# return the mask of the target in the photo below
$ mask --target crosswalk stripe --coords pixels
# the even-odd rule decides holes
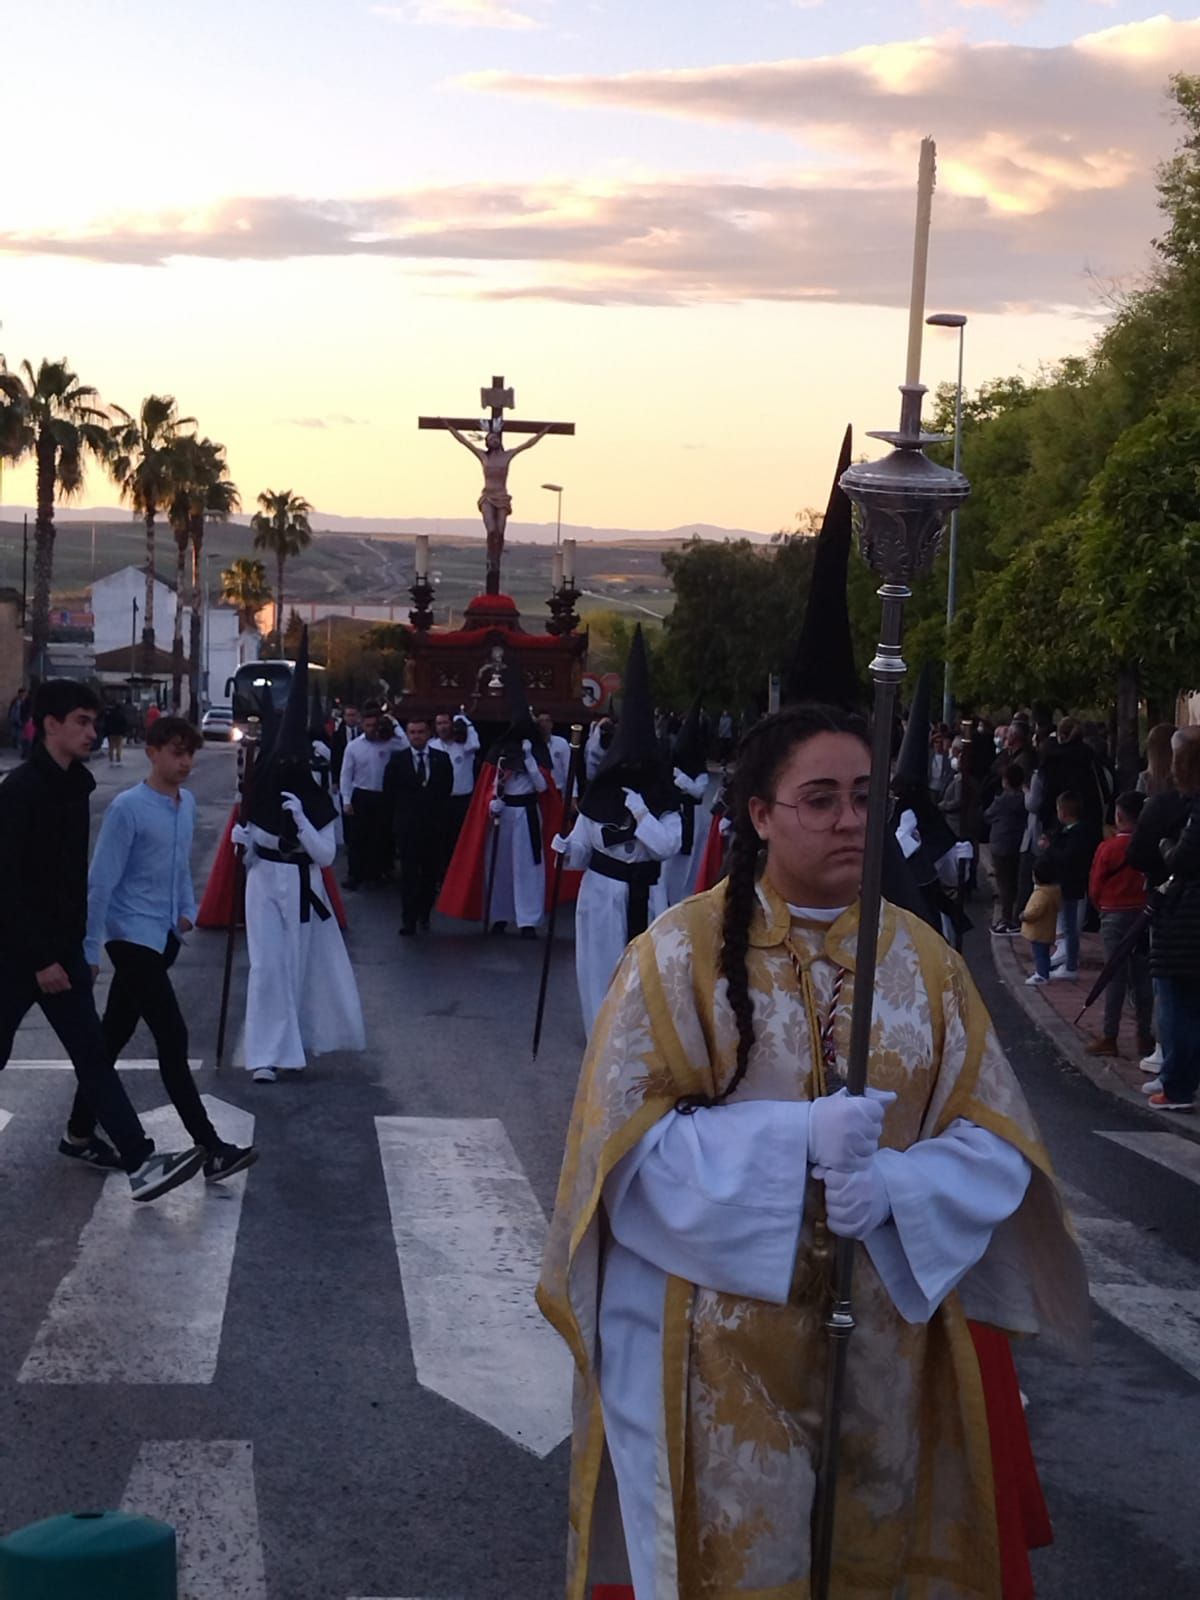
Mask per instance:
[[[216,1368],[247,1173],[213,1187],[196,1178],[148,1205],[132,1204],[126,1176],[115,1173],[105,1180],[90,1219],[80,1233],[77,1262],[61,1281],[18,1377],[24,1383],[211,1384]],[[203,1100],[222,1137],[239,1144],[252,1143],[254,1119],[249,1113],[207,1095]],[[162,1107],[141,1118],[147,1133],[162,1147],[179,1146],[179,1123],[173,1108]]]
[[[1195,1183],[1200,1184],[1200,1145],[1171,1132],[1121,1132],[1099,1131],[1099,1136],[1133,1152]]]
[[[74,1071],[73,1065],[69,1059],[49,1059],[25,1058],[9,1060],[4,1070],[35,1070]],[[131,1058],[118,1060],[118,1068],[123,1071],[157,1071],[159,1065],[157,1059],[143,1058]],[[189,1059],[189,1066],[194,1072],[204,1065],[202,1059]]]
[[[4,1129],[12,1119],[12,1113],[0,1108],[0,1132],[3,1132]]]
[[[1066,1185],[1064,1190],[1074,1220],[1088,1272],[1091,1297],[1102,1308],[1165,1355],[1196,1379],[1200,1379],[1200,1290],[1194,1287],[1195,1273],[1190,1262],[1133,1223],[1119,1217],[1084,1192]]]
[[[418,1382],[485,1421],[536,1455],[545,1457],[570,1433],[572,1365],[565,1346],[542,1318],[533,1299],[547,1230],[544,1216],[502,1124],[496,1120],[377,1117],[376,1125]]]
[[[267,1592],[253,1469],[253,1449],[250,1441],[234,1440],[149,1441],[140,1447],[127,1484],[121,1509],[158,1518],[176,1529],[178,1554],[178,1600],[266,1600]]]

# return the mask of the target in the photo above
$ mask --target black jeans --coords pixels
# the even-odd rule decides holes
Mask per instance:
[[[95,1112],[95,1117],[116,1147],[126,1171],[133,1172],[153,1153],[154,1143],[147,1136],[119,1079],[95,1007],[91,973],[81,948],[61,963],[72,986],[60,994],[45,994],[39,989],[34,973],[7,960],[0,960],[0,1067],[9,1060],[16,1033],[29,1010],[37,1003],[72,1062],[81,1093]]]
[[[361,883],[378,881],[392,870],[393,846],[391,823],[382,793],[355,788],[352,797],[352,815],[344,819],[350,880]]]
[[[104,1041],[111,1060],[117,1061],[131,1039],[140,1019],[144,1019],[155,1041],[162,1083],[193,1144],[212,1150],[222,1143],[205,1110],[189,1069],[187,1028],[168,974],[180,950],[180,941],[172,934],[163,953],[141,945],[120,941],[109,941],[106,948],[115,970],[102,1025]],[[90,1138],[94,1132],[96,1119],[92,1100],[80,1084],[67,1129],[74,1138]]]

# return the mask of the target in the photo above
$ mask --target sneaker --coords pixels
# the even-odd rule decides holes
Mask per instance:
[[[991,925],[989,930],[992,935],[997,937],[1010,935],[1012,931],[1011,925],[1001,921],[997,921]]]
[[[1025,986],[1044,986],[1049,980],[1040,974],[1035,972],[1025,979]]]
[[[1156,1054],[1157,1047],[1151,1035],[1139,1037],[1137,1051],[1138,1055],[1143,1059],[1140,1064],[1143,1070],[1147,1070],[1146,1062]],[[1155,1067],[1161,1064],[1156,1061]]]
[[[1093,1057],[1099,1057],[1118,1058],[1120,1054],[1117,1038],[1101,1037],[1091,1042],[1086,1048],[1085,1053]]]
[[[1183,1101],[1175,1100],[1167,1096],[1165,1092],[1160,1091],[1151,1095],[1148,1101],[1149,1105],[1157,1110],[1177,1112],[1192,1112],[1194,1108],[1194,1101]]]
[[[275,1069],[268,1067],[255,1069],[252,1074],[252,1081],[258,1083],[272,1083],[276,1082],[277,1076]]]
[[[102,1171],[123,1170],[123,1164],[117,1152],[106,1142],[97,1136],[92,1137],[83,1143],[77,1143],[64,1136],[60,1141],[58,1147],[59,1153],[93,1169]]]
[[[136,1202],[153,1200],[187,1181],[199,1172],[205,1161],[206,1153],[201,1146],[182,1152],[155,1152],[129,1178],[132,1199]]]
[[[1078,970],[1065,967],[1053,969],[1051,973],[1051,980],[1056,981],[1077,981],[1079,976]]]
[[[1151,1052],[1147,1053],[1139,1062],[1139,1069],[1144,1072],[1156,1074],[1160,1073],[1164,1065],[1161,1043],[1157,1043]]]
[[[1161,1076],[1156,1076],[1140,1086],[1140,1092],[1144,1095],[1148,1097],[1161,1092],[1163,1087]]]
[[[230,1144],[223,1144],[209,1152],[204,1163],[204,1174],[206,1181],[213,1183],[222,1181],[252,1166],[258,1160],[258,1151],[253,1147],[240,1147]]]

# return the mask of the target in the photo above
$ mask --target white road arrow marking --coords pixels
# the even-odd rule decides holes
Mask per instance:
[[[18,1378],[27,1383],[208,1384],[215,1374],[247,1173],[215,1186],[198,1177],[157,1200],[141,1205],[131,1202],[127,1178],[119,1173],[107,1177],[90,1218],[80,1234],[78,1260],[60,1283]],[[209,1095],[202,1097],[222,1137],[239,1145],[253,1142],[254,1117]],[[181,1147],[179,1121],[172,1107],[162,1107],[141,1118],[147,1132],[161,1147]]]
[[[571,1431],[571,1360],[564,1345],[541,1317],[533,1298],[547,1230],[544,1216],[500,1121],[379,1117],[376,1124],[418,1380],[421,1384],[483,1420],[538,1456],[548,1455]]]
[[[178,1550],[178,1600],[266,1600],[267,1591],[254,1480],[252,1444],[248,1441],[151,1441],[140,1446],[120,1509],[161,1519],[176,1528]]]

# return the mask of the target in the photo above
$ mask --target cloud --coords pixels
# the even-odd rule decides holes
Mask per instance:
[[[340,413],[333,413],[322,417],[316,416],[285,418],[280,419],[282,425],[311,430],[327,430],[331,428],[367,425],[366,420]]]
[[[543,23],[533,16],[505,5],[498,0],[406,0],[403,4],[393,5],[377,4],[369,8],[375,14],[406,23],[447,26],[463,29],[482,28],[525,31],[542,27]]]
[[[1151,171],[1173,144],[1163,87],[1171,69],[1200,53],[1200,24],[1160,19],[1110,28],[1061,47],[974,46],[955,36],[853,50],[840,56],[616,77],[540,78],[490,74],[472,85],[582,107],[613,107],[777,129],[804,142],[805,152],[781,174],[674,174],[437,186],[353,198],[286,195],[233,197],[193,210],[107,217],[78,232],[0,233],[0,254],[57,256],[156,267],[178,258],[271,262],[314,257],[387,259],[403,265],[426,292],[492,300],[532,300],[611,305],[676,305],[771,300],[900,306],[907,293],[917,139],[931,127],[940,137],[931,286],[963,311],[1097,309],[1096,281],[1121,280],[1142,269],[1158,222]]]
[[[916,141],[929,130],[939,138],[942,185],[960,193],[986,196],[991,206],[1011,212],[1045,209],[1064,193],[1085,189],[1118,189],[1144,172],[1168,147],[1162,97],[1168,75],[1183,62],[1200,59],[1200,19],[1179,22],[1158,17],[1112,28],[1053,48],[970,43],[957,34],[861,47],[836,56],[606,76],[543,77],[501,72],[479,73],[459,81],[472,88],[581,107],[603,107],[718,123],[742,123],[789,133],[837,157],[880,165],[897,178],[914,174]]]

